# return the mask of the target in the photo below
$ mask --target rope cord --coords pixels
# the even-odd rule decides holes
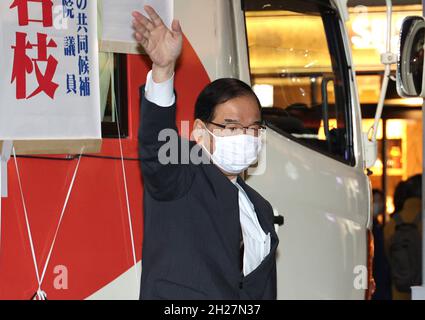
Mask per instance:
[[[24,211],[27,232],[28,234],[33,262],[37,280],[38,284],[36,295],[39,300],[47,300],[47,295],[42,289],[42,284],[53,250],[64,215],[75,181],[78,171],[80,164],[81,158],[84,148],[83,147],[75,169],[62,210],[55,233],[53,240],[51,244],[47,258],[41,275],[40,274],[39,270],[36,256],[34,246],[28,214],[21,180],[19,168],[16,155],[14,146],[12,149],[13,153],[15,166],[17,174],[19,188]]]

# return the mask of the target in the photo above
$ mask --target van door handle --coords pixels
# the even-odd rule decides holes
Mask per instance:
[[[274,224],[278,224],[276,225],[280,226],[284,225],[284,216],[280,215],[276,215],[278,216],[274,216]]]

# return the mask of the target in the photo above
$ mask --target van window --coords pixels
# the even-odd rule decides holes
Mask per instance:
[[[303,1],[280,1],[244,0],[244,5],[251,77],[251,83],[261,102],[263,118],[267,125],[278,132],[310,148],[351,165],[354,165],[352,143],[348,68],[340,31],[338,15],[332,8],[318,2],[309,2],[304,5]],[[299,13],[301,7],[304,11]]]
[[[102,52],[99,52],[100,107],[102,123],[102,138],[118,138],[118,127],[117,122],[119,119],[121,138],[124,138],[128,136],[128,115],[127,84],[126,61],[126,55]]]

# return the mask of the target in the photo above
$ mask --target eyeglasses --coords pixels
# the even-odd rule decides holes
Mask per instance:
[[[210,121],[208,123],[212,124],[219,127],[228,132],[229,135],[250,134],[248,135],[259,136],[266,131],[266,126],[262,124],[253,124],[245,128],[242,124],[238,123],[231,123],[221,124]]]

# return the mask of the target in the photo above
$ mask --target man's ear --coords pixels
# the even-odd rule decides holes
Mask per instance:
[[[199,119],[197,119],[194,121],[192,134],[194,140],[199,144],[202,144],[203,140],[204,142],[206,132],[205,131],[205,125],[203,121]]]

